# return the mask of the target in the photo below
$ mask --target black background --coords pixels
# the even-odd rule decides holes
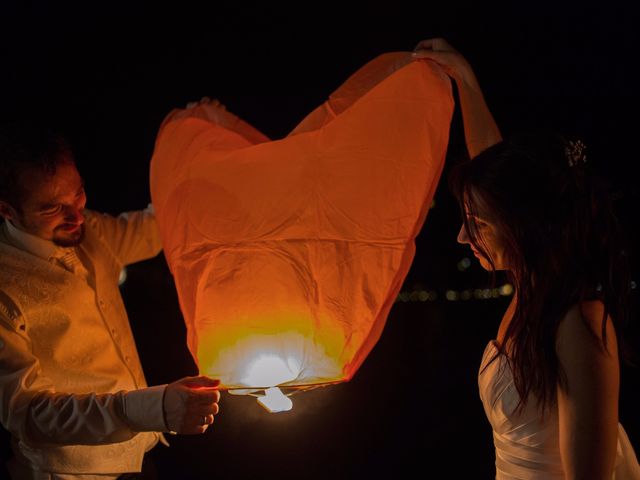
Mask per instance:
[[[231,110],[273,138],[281,138],[360,66],[384,51],[411,50],[420,39],[445,36],[473,64],[489,104],[504,134],[546,128],[583,139],[589,149],[589,161],[610,180],[620,216],[636,246],[638,221],[637,144],[638,15],[631,3],[514,2],[508,6],[491,3],[392,2],[381,4],[358,2],[236,5],[213,1],[165,6],[151,3],[87,2],[3,2],[0,12],[1,90],[2,121],[23,115],[42,119],[63,132],[71,142],[87,186],[90,208],[112,213],[145,207],[149,200],[148,168],[157,129],[166,113],[204,95],[219,99]],[[454,242],[459,226],[459,214],[443,181],[436,195],[436,202],[417,241],[417,255],[402,290],[434,289],[440,295],[435,302],[396,302],[381,339],[351,382],[297,395],[293,412],[267,415],[251,398],[223,396],[222,411],[205,436],[170,438],[171,448],[157,447],[152,454],[161,478],[358,478],[386,474],[404,478],[414,471],[424,478],[492,478],[494,457],[491,432],[477,394],[476,373],[485,344],[493,337],[508,298],[446,302],[445,290],[482,287],[488,280],[477,264],[461,273],[455,264],[468,253]],[[167,383],[197,370],[184,345],[184,330],[172,280],[162,256],[130,267],[122,289],[149,384]],[[620,416],[637,451],[640,447],[640,382],[637,368],[623,367]],[[453,120],[447,166],[465,156],[458,111]],[[629,332],[637,345],[637,326]],[[639,271],[634,259],[634,280]]]

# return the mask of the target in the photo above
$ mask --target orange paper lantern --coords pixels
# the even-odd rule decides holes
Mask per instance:
[[[173,273],[187,329],[188,345],[202,373],[221,379],[224,388],[252,391],[276,386],[303,387],[349,380],[376,343],[414,256],[414,240],[423,223],[443,168],[453,107],[450,81],[435,64],[413,60],[408,53],[383,54],[359,70],[284,139],[272,141],[219,105],[204,105],[172,111],[161,126],[151,166],[151,191],[168,263]]]

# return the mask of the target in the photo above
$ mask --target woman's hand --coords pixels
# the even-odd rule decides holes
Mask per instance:
[[[497,143],[501,140],[501,134],[486,103],[481,89],[471,66],[465,58],[445,40],[441,38],[435,38],[420,41],[414,50],[413,57],[417,59],[429,59],[439,64],[447,74],[455,81],[458,88],[458,92],[464,125],[465,139],[470,157],[473,158],[486,148]]]
[[[426,58],[434,61],[440,65],[447,74],[457,82],[463,81],[469,85],[476,84],[475,76],[471,67],[467,60],[443,38],[433,38],[420,41],[413,51],[413,58]]]

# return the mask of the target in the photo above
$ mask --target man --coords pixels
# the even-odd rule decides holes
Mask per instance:
[[[61,139],[43,131],[12,128],[0,133],[0,214],[5,220],[0,226],[0,421],[11,434],[14,457],[8,464],[13,479],[109,479],[141,470],[144,454],[163,438],[160,432],[173,431],[186,434],[204,433],[218,411],[217,381],[204,377],[183,378],[167,386],[147,387],[118,286],[119,273],[124,265],[153,257],[162,249],[152,210],[133,212],[115,218],[85,210],[86,195],[70,149]]]

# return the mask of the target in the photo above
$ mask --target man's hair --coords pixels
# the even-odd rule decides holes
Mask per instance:
[[[0,126],[0,199],[19,209],[26,194],[22,180],[22,175],[25,171],[33,169],[38,170],[49,175],[54,175],[59,164],[66,162],[74,162],[73,154],[69,146],[62,136],[43,126],[18,122],[14,122]]]

